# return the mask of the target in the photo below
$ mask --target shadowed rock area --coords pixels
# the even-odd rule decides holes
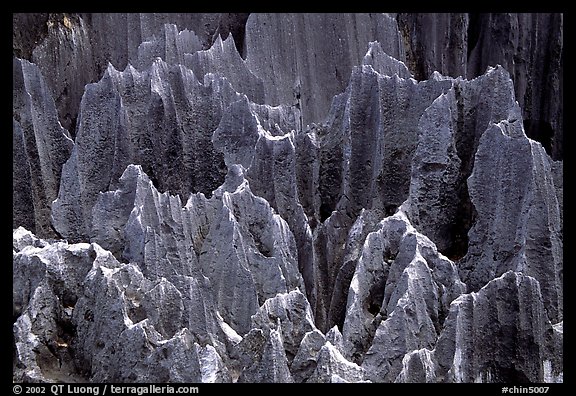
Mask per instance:
[[[249,382],[300,383],[383,382],[469,382],[524,383],[563,382],[563,14],[83,14],[13,14],[13,382],[184,383]]]

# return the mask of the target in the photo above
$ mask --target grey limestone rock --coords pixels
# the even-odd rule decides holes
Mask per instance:
[[[426,110],[418,124],[418,144],[413,157],[409,199],[404,205],[407,214],[415,227],[435,242],[439,249],[450,257],[460,258],[467,252],[467,234],[474,220],[474,208],[471,202],[466,182],[472,171],[475,161],[475,155],[481,137],[489,126],[502,120],[517,120],[521,118],[514,96],[513,86],[508,73],[501,67],[489,69],[485,74],[470,81],[458,79],[453,82],[453,87],[444,95],[439,96]]]
[[[396,378],[395,383],[433,383],[437,381],[437,374],[436,372],[437,364],[434,353],[429,349],[423,348],[424,349],[415,350],[406,354],[402,360],[402,370]]]
[[[63,242],[51,242],[39,239],[31,233],[19,227],[14,233],[14,244],[18,251],[14,251],[13,264],[13,302],[15,355],[14,377],[16,381],[35,382],[73,382],[82,381],[82,375],[74,360],[74,354],[70,352],[76,336],[73,318],[75,308],[82,296],[85,277],[93,267],[106,264],[114,265],[116,261],[112,255],[97,245],[88,243],[70,244]]]
[[[78,367],[82,367],[84,376],[94,381],[143,382],[230,382],[230,377],[216,349],[210,343],[217,343],[218,333],[215,328],[209,328],[209,334],[215,336],[212,340],[201,328],[209,323],[209,318],[199,316],[211,297],[199,293],[199,288],[192,279],[186,296],[164,278],[154,281],[147,279],[134,264],[119,264],[115,267],[95,266],[85,279],[84,294],[76,305],[73,316],[77,337],[73,347],[76,352]]]
[[[408,14],[400,13],[396,18],[403,40],[406,56],[406,62],[410,70],[418,80],[426,80],[435,71],[455,77],[466,76],[467,68],[469,21],[469,15],[464,13],[412,13]],[[481,70],[474,77],[485,72]]]
[[[60,381],[73,382],[75,370],[67,350],[68,346],[66,341],[62,339],[62,324],[67,314],[62,310],[59,299],[53,292],[45,278],[33,289],[30,298],[30,303],[18,318],[13,325],[15,354],[13,379],[18,382],[49,382]]]
[[[186,293],[190,277],[198,279],[200,290],[213,296],[215,304],[223,319],[237,332],[244,334],[250,330],[250,317],[267,298],[299,288],[305,290],[298,270],[294,239],[285,221],[274,213],[266,201],[252,194],[241,167],[233,165],[225,182],[208,201],[202,194],[192,195],[183,208],[178,196],[158,192],[140,166],[130,165],[122,176],[120,189],[101,194],[93,212],[97,225],[93,240],[117,252],[123,259],[137,263],[146,277],[153,280],[165,278],[174,284],[182,293]]]
[[[202,49],[202,43],[195,33],[186,29],[179,31],[175,24],[165,24],[160,34],[153,36],[150,40],[142,42],[138,47],[138,58],[134,65],[140,70],[144,70],[151,66],[156,58],[160,58],[169,64],[185,64],[185,55],[192,54]]]
[[[14,382],[322,382],[536,382],[563,382],[563,200],[562,125],[563,15],[555,14],[95,14],[13,14],[13,378]]]
[[[355,271],[358,259],[362,251],[362,247],[369,233],[377,230],[379,223],[381,219],[378,211],[363,209],[350,229],[344,249],[343,265],[339,268],[334,285],[334,291],[330,303],[330,308],[328,312],[328,322],[342,327],[346,313],[346,303],[348,295],[348,291]],[[334,326],[330,331],[339,328]],[[336,342],[331,341],[333,345],[337,346]]]
[[[470,17],[471,30],[476,34],[468,40],[473,45],[468,48],[469,54],[467,72],[469,78],[479,75],[489,66],[500,64],[509,71],[514,82],[515,95],[522,110],[523,120],[527,136],[541,142],[547,153],[555,160],[561,160],[563,156],[563,35],[564,18],[562,13],[513,13],[509,14],[479,14]]]
[[[47,88],[55,102],[58,118],[62,124],[74,137],[79,103],[83,94],[85,85],[98,79],[100,71],[97,66],[98,62],[89,27],[81,16],[74,14],[51,14],[45,23],[46,34],[43,39],[37,41],[28,59],[37,66],[46,80]]]
[[[144,54],[155,53],[163,37],[170,44],[173,37],[185,43],[181,48],[183,53],[191,49],[206,49],[211,46],[217,34],[237,30],[242,17],[236,19],[234,14],[202,13],[85,13],[81,14],[67,13],[65,14],[13,14],[15,48],[18,48],[17,55],[37,64],[44,75],[57,107],[60,121],[73,135],[85,84],[96,82],[102,76],[109,62],[119,69],[123,69],[130,63],[137,65],[139,58],[139,47],[142,43],[155,42]],[[190,34],[175,36],[176,31],[170,29],[164,30],[167,23],[185,30],[189,29]],[[160,56],[166,54],[169,62],[172,55],[177,53],[168,48],[168,53],[162,52]],[[192,34],[197,38],[190,38]]]
[[[298,288],[305,289],[298,267],[294,238],[285,221],[278,215],[273,212],[267,201],[252,194],[248,183],[241,174],[241,181],[237,188],[222,192],[222,208],[207,237],[200,259],[200,263],[205,273],[218,288],[219,301],[227,307],[221,306],[222,318],[227,319],[227,315],[232,315],[243,322],[231,326],[241,333],[246,333],[250,328],[249,318],[265,300],[279,293],[285,293]],[[230,292],[230,285],[239,293],[246,294],[249,289],[239,283],[240,276],[244,277],[255,294],[241,299],[233,298]],[[237,268],[234,276],[228,267],[232,265]],[[240,306],[242,311],[236,311]]]
[[[232,86],[237,92],[245,94],[251,102],[260,104],[264,103],[264,85],[262,80],[251,72],[244,59],[242,59],[235,46],[234,39],[230,34],[225,40],[218,36],[212,45],[209,50],[199,51],[185,55],[182,63],[192,69],[197,76],[201,77],[208,73],[213,73],[227,78],[230,82]]]
[[[498,383],[547,382],[561,382],[563,377],[562,354],[562,322],[558,325],[552,326],[546,314],[538,281],[531,277],[513,271],[509,271],[501,276],[492,280],[477,293],[464,294],[452,302],[449,312],[435,348],[415,350],[405,355],[402,369],[395,382],[494,382]]]
[[[362,65],[371,65],[373,69],[382,75],[392,76],[397,74],[400,78],[407,79],[414,77],[403,62],[389,55],[382,49],[382,45],[377,41],[369,42],[369,47],[367,52],[362,61]]]
[[[257,118],[251,110],[248,98],[244,96],[239,100],[234,102],[229,106],[228,110],[223,116],[221,121],[213,135],[213,143],[215,148],[224,154],[225,163],[229,167],[235,164],[241,165],[247,170],[250,166],[254,155],[254,150],[261,133],[261,127]]]
[[[37,237],[31,232],[21,226],[13,231],[13,250],[14,254],[24,249],[25,247],[30,246],[41,248],[46,246],[48,242],[47,241]]]
[[[468,253],[461,266],[463,278],[472,290],[477,290],[490,280],[509,270],[523,272],[539,280],[545,306],[550,319],[556,321],[562,320],[562,290],[563,258],[561,253],[563,242],[560,212],[561,206],[557,199],[552,161],[540,144],[526,138],[523,128],[519,122],[505,121],[489,127],[480,142],[473,171],[468,183],[471,199],[478,213],[477,220],[469,234],[470,240]],[[497,161],[497,174],[493,169]]]
[[[342,92],[348,83],[348,78],[353,67],[360,64],[370,41],[379,41],[388,54],[401,60],[405,57],[395,18],[385,14],[251,14],[246,24],[246,59],[251,71],[263,80],[264,84],[266,103],[272,105],[297,103],[302,108],[304,125],[322,120],[330,106],[333,96]]]
[[[335,292],[334,285],[339,276],[338,282],[349,282],[352,264],[344,261],[345,245],[351,228],[363,209],[374,209],[380,218],[393,213],[408,196],[410,184],[410,164],[417,146],[419,132],[416,126],[425,109],[441,94],[450,89],[452,82],[446,79],[436,79],[419,83],[412,79],[401,79],[398,75],[386,76],[379,74],[369,64],[354,68],[347,91],[335,99],[324,129],[320,135],[320,165],[319,169],[320,219],[325,221],[315,232],[314,239],[317,271],[324,277],[316,281],[318,299],[312,303],[319,329],[326,330],[339,321],[337,313],[331,314],[330,323],[323,317],[331,305],[344,303],[346,298],[341,289]],[[338,293],[337,300],[331,302],[333,293]]]
[[[509,271],[499,277],[491,281],[477,293],[463,295],[453,302],[443,330],[434,351],[438,362],[438,378],[442,381],[469,382],[475,381],[488,382],[544,382],[545,366],[549,373],[556,376],[563,372],[562,364],[557,363],[562,360],[562,351],[555,348],[553,329],[546,314],[538,281],[532,277]]]
[[[189,193],[198,191],[209,194],[222,183],[225,173],[225,169],[221,154],[216,151],[211,143],[212,133],[217,127],[226,105],[238,99],[238,95],[225,80],[213,75],[205,75],[203,83],[198,82],[190,70],[182,66],[171,66],[158,59],[147,71],[140,72],[129,66],[122,73],[110,66],[100,82],[88,85],[82,101],[76,140],[72,155],[63,168],[63,182],[52,212],[55,228],[65,237],[75,239],[87,238],[91,225],[91,213],[98,192],[104,192],[116,188],[118,180],[128,163],[140,164],[161,191],[168,190],[186,197]],[[208,113],[211,117],[196,117],[198,113],[203,114]]]
[[[32,231],[43,237],[52,237],[56,236],[50,225],[50,205],[57,195],[60,182],[62,167],[70,154],[73,144],[69,134],[60,124],[53,99],[44,78],[36,65],[24,60],[13,58],[13,142],[14,146],[13,163],[13,188],[15,194],[13,204],[13,229],[21,225],[27,227]]]
[[[28,306],[30,300],[36,289],[43,281],[48,283],[43,287],[50,287],[61,303],[63,307],[73,307],[81,294],[83,280],[92,267],[94,261],[98,262],[109,259],[111,255],[96,244],[81,243],[77,244],[69,244],[65,242],[50,243],[39,239],[21,227],[14,232],[16,241],[18,238],[19,252],[14,251],[13,258],[13,311],[15,316],[20,315]]]
[[[24,135],[20,124],[13,118],[13,130],[12,187],[12,197],[13,201],[12,210],[12,219],[13,227],[25,227],[32,230],[35,229],[34,201],[31,189],[31,180],[30,169],[28,165],[28,159],[24,142]]]
[[[21,228],[14,232],[14,244],[19,250],[14,256],[15,287],[14,291],[15,339],[15,377],[18,381],[49,382],[103,381],[136,382],[231,382],[231,377],[221,355],[227,353],[228,344],[239,343],[239,338],[216,314],[216,309],[211,305],[211,294],[202,291],[201,285],[194,278],[182,277],[189,282],[186,294],[180,278],[180,290],[164,278],[153,280],[147,279],[135,264],[124,264],[117,261],[112,254],[96,244],[71,244],[43,241]]]
[[[308,380],[308,382],[332,383],[347,382],[364,382],[364,370],[356,364],[349,361],[329,342],[326,342],[318,352],[316,368],[314,372]]]
[[[143,321],[136,324],[123,332],[119,343],[120,363],[118,369],[119,378],[129,382],[188,383],[201,383],[232,382],[228,372],[214,347],[210,345],[203,347],[193,341],[192,337],[186,328],[167,340],[160,339],[154,332],[154,328],[149,326],[147,322]]]
[[[460,281],[456,265],[438,252],[434,244],[427,238],[416,231],[401,211],[382,221],[378,229],[367,236],[349,290],[346,316],[343,329],[345,350],[352,360],[361,363],[366,372],[366,379],[377,382],[393,382],[402,368],[402,358],[410,351],[427,347],[432,347],[435,343],[444,318],[448,311],[451,301],[465,291],[465,285]]]
[[[252,328],[258,328],[263,330],[265,335],[274,330],[281,332],[288,363],[290,365],[298,352],[304,337],[307,333],[316,330],[313,320],[312,313],[308,302],[304,294],[299,291],[295,290],[289,293],[283,294],[279,294],[274,297],[267,300],[252,317]]]
[[[244,367],[237,382],[250,382],[269,383],[280,382],[289,383],[294,382],[288,367],[281,332],[272,328],[266,337],[260,329],[254,329],[246,335],[240,346],[244,352],[245,359],[250,363]]]
[[[255,194],[266,199],[282,218],[286,220],[295,238],[299,270],[304,280],[306,292],[311,296],[316,284],[316,275],[314,271],[314,261],[313,238],[309,220],[303,206],[300,201],[303,195],[299,189],[299,173],[297,151],[298,141],[306,145],[306,141],[297,138],[302,134],[295,135],[293,131],[277,136],[266,133],[261,134],[256,144],[251,165],[247,172],[247,176],[252,190]],[[274,128],[279,128],[277,123]]]
[[[231,32],[238,52],[250,62],[252,72],[262,78],[265,83],[269,104],[288,103],[295,98],[295,87],[301,86],[300,94],[307,107],[319,108],[313,118],[306,114],[305,123],[321,121],[334,95],[343,91],[352,66],[360,64],[370,41],[379,41],[388,54],[404,62],[419,81],[429,78],[435,70],[447,75],[473,78],[484,73],[488,66],[503,65],[513,76],[517,98],[523,110],[528,135],[541,142],[554,159],[562,159],[563,25],[563,15],[559,13],[541,13],[465,14],[461,13],[365,14],[280,14],[276,17],[268,14],[225,13],[221,14],[183,13],[162,14],[114,13],[70,14],[13,14],[13,53],[38,64],[45,75],[56,100],[61,122],[72,134],[84,84],[97,81],[109,61],[121,70],[130,62],[136,65],[140,43],[153,41],[154,35],[161,41],[165,24],[176,24],[179,28],[191,30],[206,51],[220,35],[224,40]],[[320,54],[312,58],[310,54]]]
[[[429,78],[434,71],[455,77],[460,76],[471,79],[481,75],[491,66],[501,65],[509,71],[514,83],[515,95],[521,108],[527,135],[543,144],[548,154],[556,160],[563,158],[563,101],[563,13],[415,13],[407,14],[401,13],[396,18],[405,49],[407,66],[418,80]]]
[[[325,336],[318,330],[316,329],[306,333],[302,339],[297,353],[295,355],[290,368],[293,378],[295,382],[303,382],[311,376],[315,370],[317,365],[317,358],[320,350],[326,342]]]

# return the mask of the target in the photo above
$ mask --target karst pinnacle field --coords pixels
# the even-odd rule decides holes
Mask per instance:
[[[13,14],[13,382],[111,383],[316,382],[491,382],[507,384],[563,382],[563,14],[75,14]]]

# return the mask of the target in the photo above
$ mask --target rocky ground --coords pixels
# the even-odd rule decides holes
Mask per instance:
[[[22,382],[563,382],[563,14],[13,14],[13,381]]]

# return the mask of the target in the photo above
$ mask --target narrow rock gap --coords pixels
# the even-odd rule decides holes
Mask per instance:
[[[524,119],[523,123],[526,135],[530,138],[541,143],[543,147],[548,155],[552,156],[552,150],[554,135],[554,131],[550,124],[550,123],[540,120]]]
[[[472,52],[476,46],[479,40],[481,31],[481,24],[482,18],[481,14],[475,13],[468,13],[469,19],[467,35],[467,58],[469,59]]]
[[[477,147],[476,139],[473,133],[475,125],[467,125],[466,121],[466,114],[464,114],[464,98],[459,84],[455,84],[454,89],[457,107],[457,118],[455,136],[456,150],[461,162],[459,182],[457,196],[459,204],[457,208],[456,218],[456,222],[449,227],[453,238],[453,242],[443,253],[453,261],[457,261],[466,255],[468,248],[468,232],[474,223],[476,215],[475,210],[468,193],[467,180],[472,173],[474,162],[474,158]]]
[[[221,36],[222,40],[225,40],[231,33],[235,44],[235,45],[238,52],[243,59],[246,59],[245,34],[247,20],[249,19],[250,13],[225,13],[222,14],[218,30]]]

